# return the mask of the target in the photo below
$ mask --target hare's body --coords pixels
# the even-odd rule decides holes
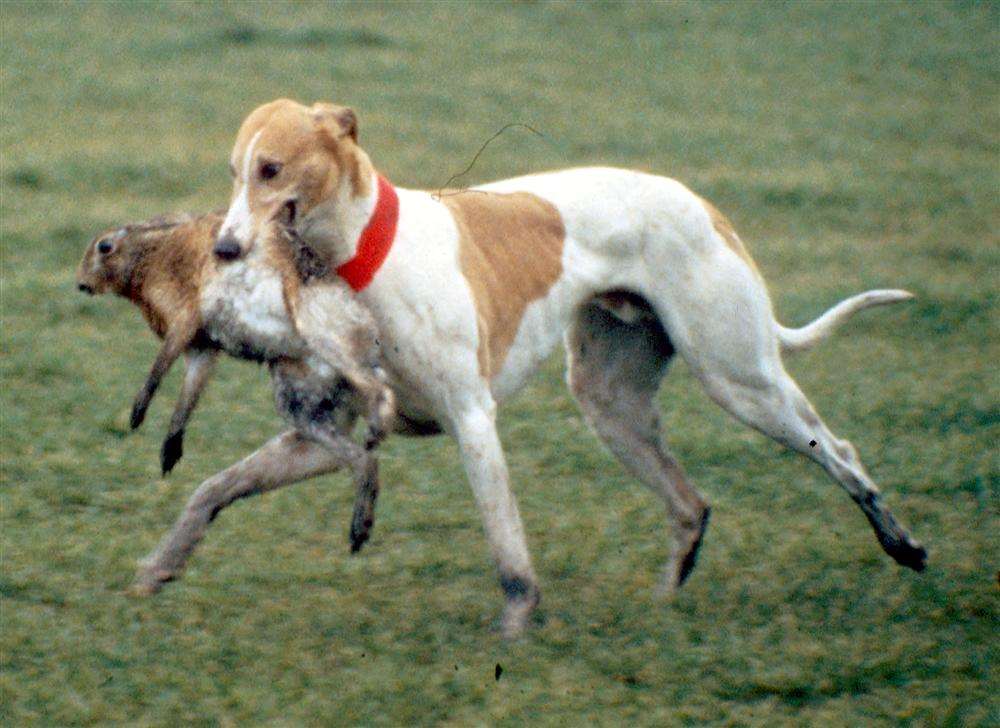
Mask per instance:
[[[278,409],[301,438],[319,443],[336,458],[336,469],[346,464],[356,473],[357,499],[350,537],[354,551],[368,538],[378,486],[375,455],[349,438],[354,425],[369,397],[359,395],[358,388],[324,357],[313,352],[296,331],[287,303],[290,297],[297,303],[319,297],[328,304],[334,336],[344,333],[357,348],[339,354],[357,371],[377,381],[377,346],[374,326],[364,310],[334,284],[318,282],[302,286],[313,277],[301,265],[292,245],[276,233],[270,242],[268,266],[262,269],[261,284],[282,291],[282,306],[266,326],[258,326],[259,315],[249,322],[242,317],[241,301],[247,292],[232,280],[232,268],[219,270],[210,251],[221,220],[219,213],[162,217],[105,232],[90,243],[78,270],[78,287],[89,293],[115,292],[134,303],[163,345],[133,407],[131,425],[138,428],[162,378],[179,355],[185,356],[185,379],[160,456],[163,471],[168,473],[181,457],[184,430],[213,369],[218,353],[269,364]]]

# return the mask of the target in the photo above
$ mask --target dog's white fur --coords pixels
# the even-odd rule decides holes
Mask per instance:
[[[526,193],[556,211],[564,231],[559,274],[545,291],[525,305],[513,341],[495,367],[484,371],[481,338],[489,325],[466,268],[460,263],[464,235],[453,207],[440,194],[399,188],[399,221],[393,248],[371,284],[357,295],[377,319],[387,371],[405,420],[439,424],[456,439],[507,597],[503,624],[506,634],[519,634],[540,597],[495,423],[497,404],[517,391],[562,337],[569,357],[568,382],[590,424],[627,468],[665,499],[674,542],[662,582],[667,593],[680,584],[690,570],[707,521],[708,506],[661,443],[654,395],[672,353],[678,351],[712,398],[738,419],[819,463],[863,509],[885,550],[905,566],[922,569],[926,552],[894,521],[850,444],[829,432],[783,366],[780,351],[802,349],[820,340],[851,313],[867,306],[910,298],[905,291],[871,291],[843,302],[808,327],[790,330],[777,324],[763,280],[728,224],[708,204],[676,180],[623,169],[583,168],[520,177],[478,187],[462,195]],[[376,171],[356,142],[356,123],[350,110],[320,104],[311,109],[281,100],[256,111],[245,123],[233,154],[237,188],[220,237],[238,241],[246,258],[232,265],[251,265],[257,230],[284,200],[306,200],[294,162],[314,133],[330,150],[331,183],[301,206],[295,224],[301,235],[337,263],[352,258],[359,235],[376,204]],[[246,293],[246,326],[277,305],[258,301],[276,288]],[[255,178],[256,163],[273,158],[286,165],[279,186]],[[505,246],[502,231],[489,245]],[[503,279],[492,290],[505,291]]]

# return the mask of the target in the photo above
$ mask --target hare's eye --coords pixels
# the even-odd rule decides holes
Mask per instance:
[[[260,165],[259,173],[262,180],[268,180],[273,179],[279,172],[281,168],[280,164],[272,162],[266,162]]]
[[[111,240],[106,237],[98,242],[97,246],[97,250],[100,254],[105,255],[109,253],[113,250],[113,244]]]

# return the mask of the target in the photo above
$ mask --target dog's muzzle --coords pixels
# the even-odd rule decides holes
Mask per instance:
[[[240,245],[236,238],[231,235],[227,235],[216,242],[213,248],[213,254],[220,260],[227,261],[231,261],[240,257],[242,250]]]

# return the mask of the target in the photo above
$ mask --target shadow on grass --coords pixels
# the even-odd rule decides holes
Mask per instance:
[[[35,584],[18,584],[6,578],[0,577],[0,597],[19,602],[37,604],[55,607],[66,607],[66,601],[63,597]]]
[[[913,679],[910,669],[891,662],[860,666],[851,671],[835,672],[827,678],[813,682],[800,676],[796,677],[753,680],[728,686],[717,691],[717,695],[723,699],[744,702],[756,702],[774,698],[791,707],[798,708],[843,696],[858,696],[886,687],[902,687]],[[812,672],[817,676],[831,674],[826,670],[816,670]]]
[[[208,173],[203,169],[177,165],[111,161],[109,157],[95,158],[78,156],[58,162],[50,161],[48,170],[32,165],[22,165],[5,174],[3,179],[15,189],[23,193],[42,192],[71,192],[81,194],[112,194],[127,193],[139,196],[172,198],[188,194],[197,189]]]
[[[384,34],[364,28],[309,28],[290,30],[274,28],[264,28],[250,24],[235,24],[224,28],[192,36],[176,42],[156,44],[142,50],[143,55],[152,58],[172,57],[178,53],[205,52],[216,52],[224,48],[262,49],[263,47],[317,49],[380,49],[399,45],[397,41]]]

